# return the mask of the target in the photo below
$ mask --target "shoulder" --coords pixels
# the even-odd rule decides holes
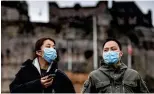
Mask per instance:
[[[57,74],[64,75],[66,75],[64,72],[59,69],[57,69],[55,70]]]
[[[98,77],[100,76],[101,72],[98,68],[97,70],[93,70],[89,75],[89,77],[93,78]]]
[[[126,73],[128,74],[132,74],[139,75],[139,74],[136,70],[128,68],[127,67]]]
[[[22,73],[26,71],[26,70],[30,70],[30,66],[32,65],[32,61],[34,61],[29,59],[27,60],[23,63],[22,64],[20,67],[20,68],[16,75],[20,74],[24,74]]]
[[[68,76],[62,71],[58,69],[57,68],[57,73],[56,71],[57,76],[62,77],[68,79]]]
[[[132,80],[139,79],[139,74],[136,70],[128,68],[125,73],[125,74],[124,78],[128,80]]]
[[[29,59],[26,60],[26,61],[22,63],[21,68],[25,68],[25,67],[33,65],[32,64],[33,60]]]
[[[89,76],[96,75],[98,73],[98,69],[96,70],[92,70],[94,71],[90,72]]]
[[[62,71],[58,69],[56,73],[57,78],[56,76],[57,80],[58,80],[62,82],[63,83],[68,84],[72,84],[72,83],[69,77]]]

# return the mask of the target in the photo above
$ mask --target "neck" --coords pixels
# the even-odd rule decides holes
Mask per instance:
[[[39,57],[38,59],[40,66],[41,69],[48,69],[49,65],[43,58]]]
[[[121,65],[120,60],[118,63],[114,64],[114,67],[117,68]]]

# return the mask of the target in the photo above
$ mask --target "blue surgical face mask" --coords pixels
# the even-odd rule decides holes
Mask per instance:
[[[44,48],[44,53],[43,57],[48,63],[52,63],[52,61],[56,59],[57,55],[57,53],[55,49],[53,48]]]
[[[109,64],[116,64],[119,60],[119,52],[113,51],[109,51],[107,52],[103,52],[103,55],[104,63]]]

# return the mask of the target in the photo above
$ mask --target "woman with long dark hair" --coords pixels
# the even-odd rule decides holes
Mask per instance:
[[[75,93],[75,91],[72,83],[65,73],[57,69],[57,64],[56,60],[57,56],[57,53],[55,49],[55,42],[53,39],[49,38],[42,38],[38,40],[35,45],[35,58],[32,60],[29,59],[23,63],[21,68],[16,75],[15,79],[13,81],[10,85],[10,92],[13,93]]]

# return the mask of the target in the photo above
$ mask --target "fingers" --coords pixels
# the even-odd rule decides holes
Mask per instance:
[[[48,78],[48,76],[45,76],[40,79],[43,80],[44,80]]]
[[[53,80],[53,77],[45,76],[41,78],[41,82],[43,86],[43,87],[47,88],[48,87],[52,84]]]
[[[42,76],[41,81],[42,85],[46,88],[52,84],[53,80],[53,78],[48,78],[44,77],[44,79]],[[45,78],[46,78],[46,79],[45,80]]]
[[[45,88],[50,87],[48,86],[52,85],[53,79],[51,81],[47,82],[44,84]]]
[[[44,86],[44,84],[51,81],[52,79],[53,78],[48,78],[50,79],[41,80],[41,82]]]
[[[47,78],[49,79],[45,79],[44,82],[46,83],[52,81],[50,80],[54,80],[51,78]]]
[[[42,76],[41,80],[45,80],[53,78],[54,77],[49,77],[48,75],[43,77]]]

